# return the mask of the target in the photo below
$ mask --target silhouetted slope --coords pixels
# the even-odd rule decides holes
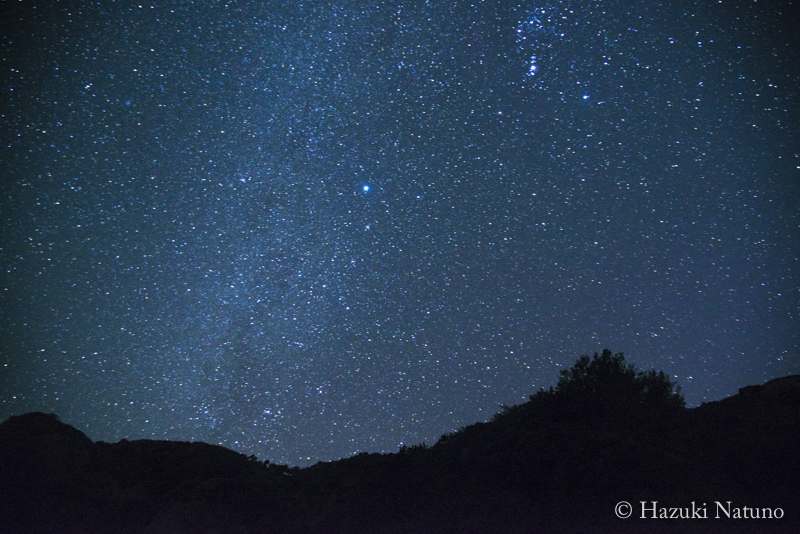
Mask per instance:
[[[605,387],[568,394],[569,384],[533,395],[528,403],[506,409],[489,423],[478,423],[443,437],[435,445],[408,447],[394,454],[366,454],[300,469],[267,464],[215,445],[144,440],[97,444],[53,415],[33,413],[11,418],[0,425],[0,529],[4,532],[218,532],[222,533],[309,532],[686,532],[797,532],[800,497],[800,376],[790,376],[740,390],[738,395],[692,409],[672,404],[639,402],[626,393],[610,402]],[[640,501],[658,501],[660,507],[706,506],[709,519],[640,520]],[[733,506],[783,508],[783,519],[715,519],[713,501],[732,501]],[[635,506],[631,520],[614,516],[614,506],[623,499]]]
[[[705,404],[688,411],[679,431],[685,436],[684,443],[692,445],[697,452],[697,477],[706,476],[708,480],[717,480],[716,486],[730,483],[720,489],[727,489],[732,498],[743,500],[764,495],[762,504],[783,492],[794,516],[800,511],[800,392],[800,374],[772,380],[761,386],[750,386],[740,389],[737,395],[715,402]]]

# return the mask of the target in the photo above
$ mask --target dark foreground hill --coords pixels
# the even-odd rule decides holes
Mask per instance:
[[[634,373],[621,356],[603,352],[605,370],[586,359],[563,376],[557,388],[537,393],[525,404],[505,409],[489,423],[478,423],[443,437],[435,445],[407,447],[394,454],[366,454],[300,469],[260,462],[222,447],[204,444],[142,440],[95,444],[81,432],[48,414],[30,413],[0,423],[0,531],[12,533],[311,533],[656,532],[800,532],[800,376],[789,376],[741,389],[738,395],[691,409],[684,408],[682,398],[671,390],[655,391],[666,383],[664,375]]]

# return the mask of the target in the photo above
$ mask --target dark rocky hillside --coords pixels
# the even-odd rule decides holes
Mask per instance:
[[[477,423],[441,438],[435,445],[406,447],[394,454],[366,454],[300,469],[265,463],[215,445],[147,440],[96,443],[52,414],[34,413],[13,417],[0,424],[0,531],[12,533],[319,533],[648,532],[800,532],[800,376],[794,375],[743,388],[735,396],[688,410],[663,374],[635,372],[621,357],[605,351],[599,358],[579,360],[554,389],[537,392],[526,404],[505,408],[488,423]],[[631,518],[621,519],[614,514],[621,500],[631,503]],[[652,515],[690,514],[695,518],[653,519]],[[736,517],[769,514],[773,519]]]

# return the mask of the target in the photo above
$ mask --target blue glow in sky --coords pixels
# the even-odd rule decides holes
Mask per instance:
[[[608,348],[644,369],[663,369],[681,385],[689,406],[731,395],[743,386],[800,371],[800,169],[800,80],[796,25],[779,2],[560,1],[474,2],[165,2],[129,9],[126,2],[48,2],[0,2],[3,97],[0,101],[0,265],[0,419],[31,411],[54,412],[95,440],[141,439],[202,440],[280,463],[300,465],[423,442],[481,420],[551,384],[581,355]]]

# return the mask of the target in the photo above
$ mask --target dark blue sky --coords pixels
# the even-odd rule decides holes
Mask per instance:
[[[300,465],[427,441],[481,419],[549,385],[582,354],[610,348],[643,369],[662,369],[679,382],[690,406],[731,395],[740,387],[800,371],[799,306],[800,184],[798,10],[782,2],[387,2],[371,7],[362,2],[94,2],[4,2],[0,7],[2,225],[0,297],[0,419],[29,411],[54,412],[96,440],[140,439],[203,440],[280,463]]]

